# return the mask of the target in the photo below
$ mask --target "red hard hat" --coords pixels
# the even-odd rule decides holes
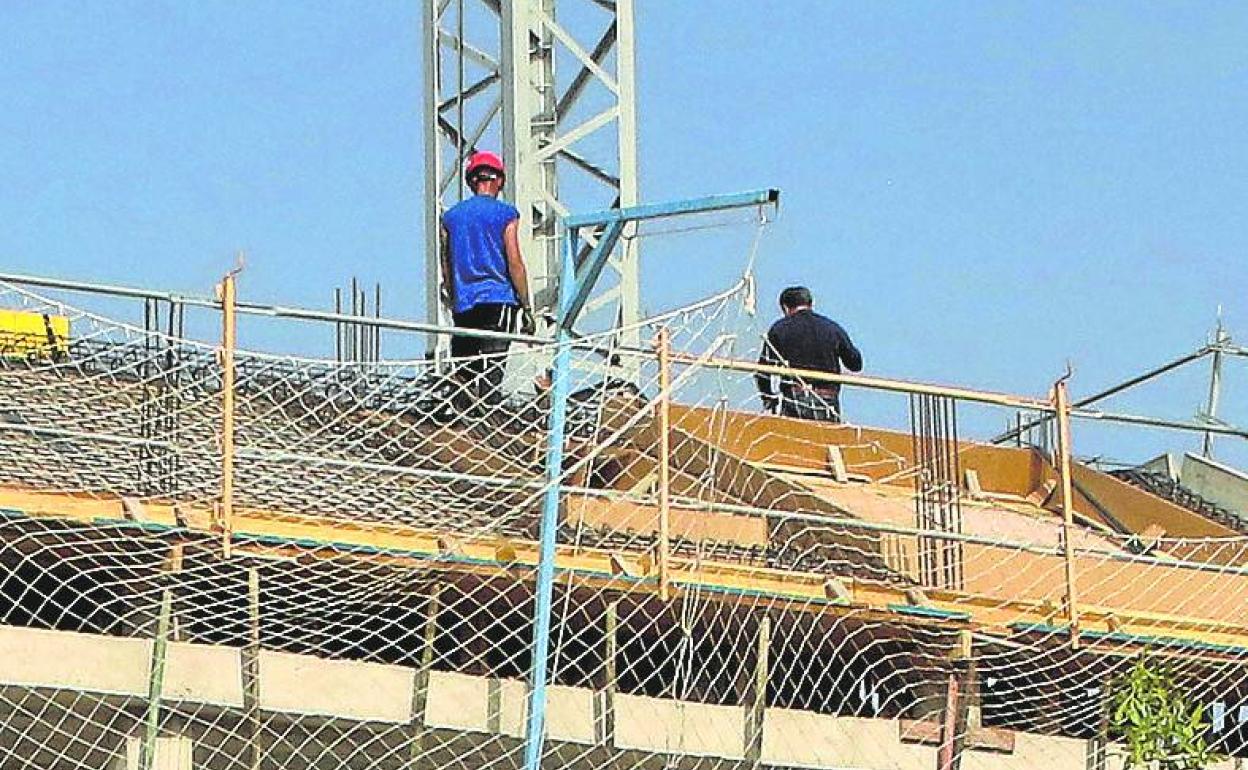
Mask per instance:
[[[465,169],[465,178],[470,179],[477,170],[485,168],[496,170],[500,173],[505,174],[505,168],[502,160],[497,154],[486,151],[480,151],[472,153],[468,160]]]

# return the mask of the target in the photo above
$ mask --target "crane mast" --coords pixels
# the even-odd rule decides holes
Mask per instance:
[[[534,305],[539,317],[552,311],[556,301],[561,242],[559,220],[568,213],[637,204],[638,193],[636,135],[633,0],[424,0],[423,46],[424,50],[425,204],[427,314],[431,323],[450,324],[448,312],[439,302],[441,214],[468,194],[463,179],[463,163],[475,148],[500,150],[509,172],[504,194],[521,212],[521,250],[527,262]],[[600,326],[631,326],[640,316],[636,241],[625,237],[617,248],[586,312],[598,317]],[[538,328],[550,332],[548,322]]]

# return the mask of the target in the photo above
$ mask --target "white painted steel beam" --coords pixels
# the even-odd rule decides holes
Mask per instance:
[[[635,56],[632,0],[512,0],[424,0],[425,132],[425,244],[427,317],[431,323],[448,324],[450,319],[439,303],[441,214],[465,195],[462,159],[474,149],[500,150],[508,169],[508,183],[503,195],[521,211],[521,244],[539,317],[552,310],[557,293],[561,218],[569,213],[637,204]],[[604,281],[591,306],[601,308],[597,328],[636,322],[640,314],[636,240],[625,238],[608,265],[617,279]],[[572,66],[557,69],[556,61]]]

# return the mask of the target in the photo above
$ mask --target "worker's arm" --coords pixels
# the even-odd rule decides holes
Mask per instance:
[[[838,326],[838,330],[840,334],[840,342],[838,346],[838,355],[843,365],[851,372],[860,372],[863,367],[863,361],[861,353],[844,330]]]
[[[520,304],[524,308],[530,308],[530,301],[526,267],[520,252],[518,237],[518,220],[513,220],[506,225],[504,232],[504,248],[510,280],[517,294]]]
[[[765,411],[773,412],[778,403],[773,386],[773,378],[771,374],[756,373],[755,382],[761,397]],[[764,339],[758,360],[759,365],[774,366],[782,365],[772,338],[770,330],[768,334]]]
[[[530,336],[536,332],[536,324],[531,308],[527,272],[519,247],[518,236],[518,219],[514,219],[504,228],[504,248],[509,277],[521,306],[519,332]]]
[[[443,304],[449,309],[454,310],[454,286],[452,270],[449,232],[443,224],[441,228],[441,280],[440,293]]]

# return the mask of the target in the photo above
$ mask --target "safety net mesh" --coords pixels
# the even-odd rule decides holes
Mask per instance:
[[[555,343],[515,343],[496,363],[508,368],[504,390],[488,393],[465,379],[465,362],[433,359],[341,361],[235,350],[230,384],[219,346],[164,327],[128,325],[37,290],[0,283],[0,307],[10,318],[0,349],[0,768],[472,768],[521,766],[532,707],[544,713],[543,767],[1117,767],[1131,757],[1130,717],[1114,712],[1135,684],[1152,675],[1154,701],[1185,715],[1190,736],[1157,744],[1172,755],[1201,741],[1216,754],[1240,753],[1244,747],[1247,553],[1240,525],[1075,464],[1071,521],[1064,521],[1059,463],[1033,446],[998,447],[965,438],[972,404],[930,391],[887,395],[893,428],[821,420],[759,413],[756,378],[777,375],[806,407],[840,411],[828,384],[754,366],[760,343],[751,280],[619,332],[577,338],[566,374],[551,370]],[[530,700],[542,506],[557,491],[554,576],[545,697]],[[551,470],[553,376],[569,378],[563,463]]]

